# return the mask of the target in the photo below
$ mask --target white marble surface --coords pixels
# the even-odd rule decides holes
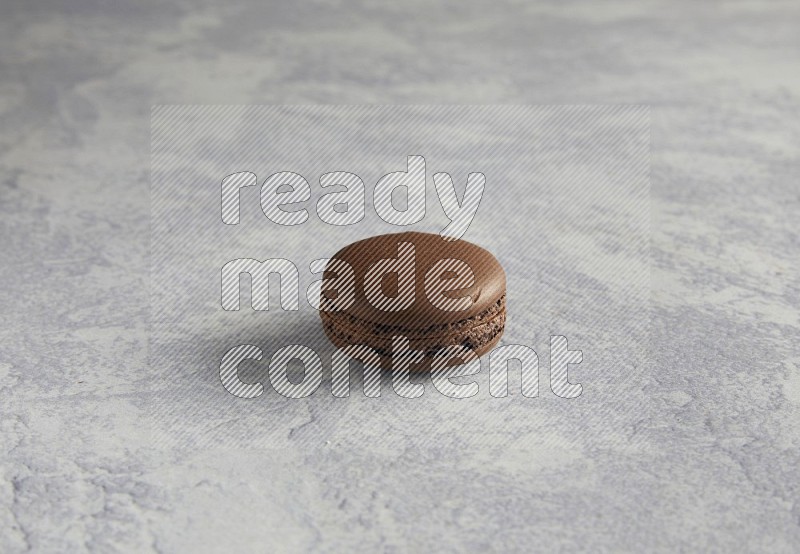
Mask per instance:
[[[465,551],[797,551],[800,547],[800,396],[798,235],[800,114],[798,7],[797,2],[599,2],[387,3],[314,2],[302,4],[150,2],[119,4],[82,0],[71,2],[5,2],[0,9],[0,299],[4,319],[0,331],[0,552]],[[491,404],[437,405],[447,423],[420,428],[419,413],[399,418],[387,429],[374,427],[360,400],[259,406],[276,439],[274,448],[215,448],[211,445],[153,439],[153,369],[147,365],[150,105],[159,103],[246,104],[296,103],[643,103],[652,106],[652,256],[651,337],[648,357],[615,405],[537,403],[529,437],[476,432],[482,418],[496,426],[503,414],[480,412]],[[356,445],[357,439],[389,432],[397,441]],[[401,414],[405,406],[388,399],[379,409]],[[550,424],[571,416],[576,423],[562,428]],[[208,387],[204,407],[218,391]]]

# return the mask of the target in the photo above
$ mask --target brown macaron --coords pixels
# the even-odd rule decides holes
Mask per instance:
[[[506,316],[506,281],[505,272],[495,257],[483,248],[463,240],[446,240],[439,235],[416,232],[404,232],[373,237],[350,244],[336,253],[327,264],[323,277],[320,310],[324,331],[335,346],[342,348],[352,345],[365,345],[377,352],[385,368],[390,366],[393,354],[393,337],[402,336],[408,339],[410,348],[425,353],[424,363],[418,363],[412,370],[427,369],[433,355],[445,348],[457,345],[470,348],[478,357],[491,350],[498,342],[503,332]],[[343,287],[344,282],[354,282],[354,288]]]

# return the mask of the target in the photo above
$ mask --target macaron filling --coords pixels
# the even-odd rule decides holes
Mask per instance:
[[[341,312],[320,312],[324,329],[329,336],[343,344],[369,344],[381,356],[391,356],[392,337],[401,335],[410,339],[412,346],[422,347],[426,354],[431,354],[447,346],[461,344],[475,350],[488,344],[503,331],[506,317],[505,306],[505,295],[502,295],[491,307],[476,315],[457,322],[434,325],[423,328],[415,328],[410,325],[392,325],[369,322]]]

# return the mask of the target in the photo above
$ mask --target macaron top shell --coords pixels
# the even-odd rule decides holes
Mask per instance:
[[[413,232],[403,232],[372,237],[350,244],[332,256],[332,260],[341,260],[352,266],[355,276],[355,301],[345,310],[326,312],[332,315],[337,313],[350,315],[362,321],[407,329],[423,329],[437,325],[462,321],[476,316],[493,307],[506,292],[506,278],[504,270],[495,257],[485,249],[461,239],[449,241],[436,234]],[[388,310],[377,307],[371,302],[365,289],[365,279],[370,269],[384,259],[398,258],[402,247],[408,257],[409,243],[413,246],[414,265],[413,302],[399,310]],[[434,293],[449,298],[462,298],[468,296],[471,300],[466,308],[461,310],[444,309],[432,303],[425,285],[426,275],[437,262],[450,259],[463,261],[470,268],[474,278],[470,285],[447,292]],[[390,298],[398,295],[398,275],[390,272],[379,282],[384,296]],[[336,277],[336,272],[325,271],[325,279]],[[437,272],[432,272],[431,280],[439,280]],[[332,294],[323,287],[323,297]],[[445,261],[440,267],[448,265]],[[447,273],[442,278],[449,278]]]

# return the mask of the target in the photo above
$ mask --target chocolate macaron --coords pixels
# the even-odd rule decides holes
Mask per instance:
[[[485,249],[464,240],[447,240],[436,234],[406,232],[373,237],[350,244],[334,254],[327,264],[321,290],[320,313],[325,333],[336,347],[341,348],[353,345],[364,345],[378,353],[385,367],[392,362],[394,337],[407,337],[410,349],[424,353],[426,363],[417,364],[416,370],[427,368],[431,357],[441,350],[453,346],[466,347],[479,356],[491,350],[498,342],[503,332],[506,318],[506,281],[505,272],[495,257]],[[355,283],[351,289],[342,285],[347,282]]]

